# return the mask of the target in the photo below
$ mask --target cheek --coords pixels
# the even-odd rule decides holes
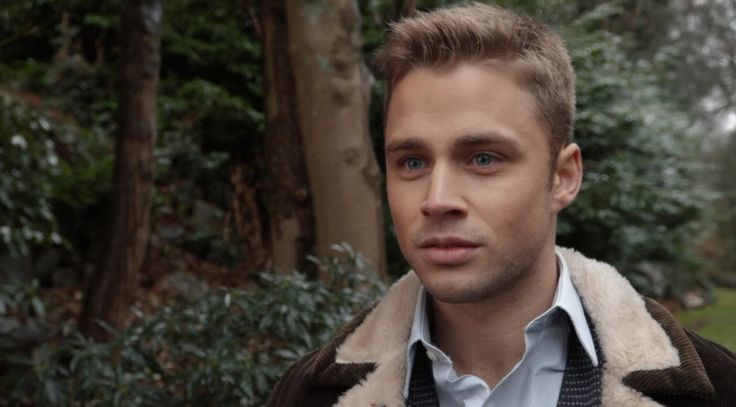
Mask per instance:
[[[391,188],[390,185],[387,189],[389,206],[393,223],[393,232],[397,240],[398,245],[406,260],[412,267],[416,267],[412,259],[411,230],[414,225],[413,221],[416,217],[415,213],[420,209],[414,209],[415,206],[410,198],[411,194],[405,192],[405,188]]]
[[[538,187],[523,183],[516,183],[507,188],[497,189],[492,193],[486,193],[478,199],[484,218],[496,232],[508,236],[521,236],[534,235],[547,224],[549,212],[548,194]]]
[[[419,210],[414,208],[415,206],[411,199],[412,194],[407,192],[405,188],[401,188],[391,184],[390,180],[387,186],[388,201],[391,214],[397,235],[401,238],[405,233],[409,225],[410,221],[414,216],[414,212]]]

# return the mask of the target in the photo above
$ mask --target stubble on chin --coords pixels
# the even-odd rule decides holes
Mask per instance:
[[[520,290],[524,290],[528,280],[534,276],[543,247],[543,242],[534,242],[517,250],[494,254],[483,264],[469,264],[465,269],[461,268],[442,270],[434,270],[426,274],[418,271],[418,275],[427,292],[436,300],[451,304],[469,303],[494,298],[517,296]]]

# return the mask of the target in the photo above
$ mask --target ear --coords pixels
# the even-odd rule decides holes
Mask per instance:
[[[558,156],[557,163],[553,176],[552,195],[552,209],[554,213],[557,213],[574,201],[579,191],[581,186],[583,170],[581,152],[579,147],[576,143],[571,143],[561,149]]]

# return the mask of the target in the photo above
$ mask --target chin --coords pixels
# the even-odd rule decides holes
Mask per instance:
[[[435,266],[415,268],[417,276],[428,293],[436,300],[448,303],[467,303],[479,301],[497,296],[508,291],[512,291],[514,286],[523,275],[516,270],[489,264],[481,265],[469,263],[459,267],[443,268]]]
[[[462,287],[456,286],[437,286],[429,287],[425,286],[427,292],[431,295],[433,299],[446,303],[458,304],[476,302],[487,298],[493,295],[493,293],[482,289],[479,290],[477,286]]]
[[[487,281],[490,279],[477,276],[468,275],[467,271],[459,270],[443,270],[426,273],[417,273],[422,284],[428,293],[436,300],[448,303],[468,303],[484,299],[494,295],[499,289],[499,281]]]

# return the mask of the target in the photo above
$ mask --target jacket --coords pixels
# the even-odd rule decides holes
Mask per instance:
[[[559,248],[570,270],[570,274],[597,337],[603,359],[601,383],[602,406],[650,407],[659,406],[736,406],[736,356],[725,348],[683,328],[664,307],[652,300],[644,298],[611,266],[588,258],[572,250]],[[403,390],[406,377],[406,349],[420,284],[416,274],[409,272],[395,283],[377,304],[361,313],[339,331],[327,344],[305,356],[289,368],[276,385],[268,401],[267,406],[378,406],[393,407],[404,406]]]

